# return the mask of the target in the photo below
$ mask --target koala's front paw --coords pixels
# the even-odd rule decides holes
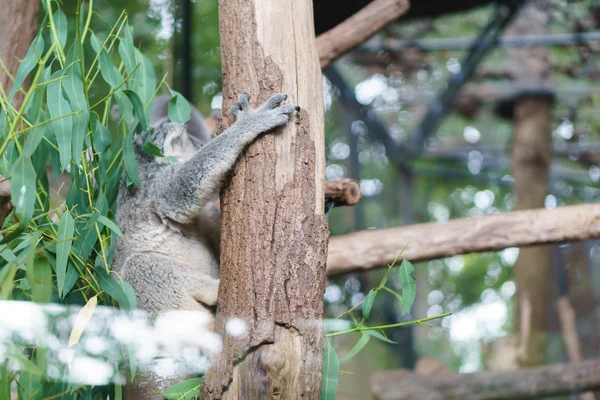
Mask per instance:
[[[291,115],[296,111],[300,111],[300,107],[293,105],[281,105],[281,103],[287,99],[287,94],[277,94],[273,96],[268,100],[258,109],[253,109],[250,107],[248,94],[243,93],[239,97],[239,102],[234,104],[231,109],[232,114],[236,117],[237,121],[241,123],[247,122],[252,125],[252,130],[256,130],[259,133],[265,132],[279,126],[283,125],[289,121]]]

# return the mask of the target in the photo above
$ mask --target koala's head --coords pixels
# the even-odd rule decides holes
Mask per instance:
[[[187,132],[185,125],[170,122],[167,118],[157,124],[150,133],[145,132],[135,137],[134,142],[134,147],[138,162],[141,168],[151,163],[162,164],[172,164],[173,158],[180,162],[184,162],[190,159],[197,151],[202,146],[196,139]],[[159,149],[160,153],[166,157],[159,157],[148,153],[143,150],[145,142],[148,141]]]

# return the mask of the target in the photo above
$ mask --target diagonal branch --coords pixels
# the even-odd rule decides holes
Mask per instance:
[[[374,0],[369,4],[358,12],[340,24],[317,37],[317,48],[320,60],[321,68],[324,69],[341,56],[367,40],[391,22],[397,19],[409,10],[410,4],[408,0]]]

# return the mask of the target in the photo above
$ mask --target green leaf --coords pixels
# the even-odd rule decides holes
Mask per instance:
[[[351,329],[355,327],[353,323],[349,320],[328,318],[323,320],[323,327],[325,332],[327,333],[343,331]]]
[[[335,400],[340,371],[338,356],[332,346],[327,342],[324,353],[322,372],[322,385],[321,400]]]
[[[36,37],[30,46],[24,58],[21,62],[17,71],[13,85],[8,97],[11,101],[18,89],[20,89],[30,72],[38,65],[38,61],[42,56],[44,49],[44,41],[42,35]]]
[[[67,269],[64,284],[63,291],[65,295],[66,296],[71,290],[73,288],[79,277],[79,274],[76,269],[72,264],[73,263],[69,263]]]
[[[71,157],[71,144],[73,133],[73,115],[68,115],[72,111],[70,105],[64,97],[61,82],[59,79],[47,85],[47,102],[51,118],[56,120],[51,122],[51,126],[58,145],[60,156],[60,163],[63,170],[69,165]],[[52,75],[53,78],[57,78],[63,75],[63,71],[61,70]]]
[[[133,114],[141,125],[142,130],[145,131],[148,129],[147,125],[146,116],[144,111],[144,107],[139,96],[134,92],[130,90],[124,90],[123,92],[129,99],[133,108]]]
[[[162,394],[168,400],[191,400],[197,398],[199,394],[199,390],[201,386],[201,378],[193,378],[186,380],[182,381],[174,385]]]
[[[99,40],[95,34],[95,33],[92,32],[90,36],[90,43],[95,53],[98,54],[99,51],[102,46],[102,41]]]
[[[68,28],[67,23],[67,19],[63,11],[59,9],[54,13],[53,18],[56,30],[58,34],[59,44],[62,49],[65,47],[67,38]]]
[[[102,223],[106,226],[111,230],[116,233],[119,237],[123,237],[122,233],[116,224],[105,216],[103,215],[98,215],[98,221]]]
[[[122,150],[123,152],[123,158],[127,177],[129,181],[135,184],[136,186],[141,187],[141,184],[138,177],[138,167],[136,158],[133,146],[133,130],[129,130],[126,134],[123,144]],[[125,124],[122,120],[122,130],[125,130]]]
[[[108,274],[104,268],[98,268],[97,275],[98,281],[102,290],[103,290],[115,300],[119,303],[120,308],[126,310],[135,310],[137,307],[137,302],[133,288],[125,281],[115,278],[112,274]]]
[[[43,372],[38,366],[17,349],[15,344],[9,345],[9,349],[6,353],[6,357],[11,360],[17,363],[19,370],[26,371],[36,376],[42,376]]]
[[[31,286],[32,298],[33,301],[39,303],[49,303],[52,298],[52,292],[53,288],[52,279],[52,270],[50,264],[46,258],[38,258],[28,265],[26,273],[27,278]]]
[[[94,134],[94,141],[93,146],[95,152],[100,153],[102,160],[106,159],[101,155],[109,148],[112,143],[112,137],[110,132],[98,119],[96,114],[94,113],[91,118],[92,118],[92,123]]]
[[[416,296],[416,279],[413,275],[414,271],[413,265],[408,261],[404,260],[401,265],[399,269],[400,282],[402,289],[402,300],[403,298],[402,307],[402,315],[405,315],[409,313],[413,303],[414,303]]]
[[[151,120],[151,116],[153,109],[153,97],[157,86],[157,82],[153,66],[150,60],[146,57],[137,49],[135,49],[136,60],[141,63],[134,75],[132,87],[134,92],[138,94],[144,106],[147,120]]]
[[[362,333],[362,335],[355,345],[346,355],[339,359],[340,364],[349,360],[359,353],[365,346],[369,341],[371,336],[368,335],[364,332],[360,332]]]
[[[393,344],[397,344],[398,343],[392,340],[391,340],[384,335],[380,332],[375,330],[366,330],[361,332],[364,333],[368,335],[376,338],[387,343]]]
[[[364,300],[362,306],[362,313],[365,320],[368,320],[370,315],[371,310],[375,297],[375,290],[373,289],[372,288]]]
[[[45,125],[41,125],[31,130],[28,134],[23,147],[23,155],[26,157],[31,157],[35,151],[45,135],[47,131],[47,127]]]
[[[63,81],[63,87],[68,97],[72,111],[80,111],[73,116],[73,135],[72,142],[73,158],[76,162],[78,166],[81,166],[81,154],[84,143],[84,140],[88,130],[88,124],[90,115],[88,102],[85,94],[83,80],[79,60],[77,56],[78,46],[78,41],[72,46],[67,57],[67,62],[72,61],[67,71],[67,76]]]
[[[71,250],[74,233],[74,222],[69,210],[65,210],[59,222],[58,231],[58,235],[57,252],[55,272],[56,272],[59,297],[63,297],[64,292],[68,258]]]
[[[36,174],[30,159],[22,155],[17,160],[13,166],[11,174],[11,195],[12,201],[15,207],[16,213],[21,221],[21,226],[26,226],[33,214],[35,206]]]
[[[19,399],[26,400],[42,400],[44,396],[43,397],[44,386],[42,382],[41,377],[31,373],[27,371],[21,371],[19,374],[19,379],[18,390],[20,395]]]
[[[0,300],[7,300],[11,299],[12,291],[14,287],[14,278],[16,273],[16,269],[15,265],[10,267],[4,267],[5,271],[3,275],[4,275],[0,283]]]
[[[168,114],[171,121],[176,123],[183,124],[187,123],[190,119],[191,113],[191,109],[186,99],[179,93],[171,89],[171,95],[173,96],[170,100],[168,104]]]
[[[135,47],[133,41],[131,33],[131,28],[128,26],[124,26],[124,37],[120,39],[118,51],[124,64],[127,74],[131,76],[135,69],[138,63],[136,59]]]
[[[114,65],[111,57],[105,49],[101,49],[99,57],[99,65],[102,77],[113,89],[120,85],[122,82],[122,78],[118,70]]]

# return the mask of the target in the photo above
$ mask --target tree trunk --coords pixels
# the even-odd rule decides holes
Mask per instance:
[[[544,207],[544,202],[548,192],[548,178],[551,155],[551,134],[552,100],[546,95],[534,96],[523,95],[515,102],[513,115],[514,125],[512,148],[514,187],[514,192],[517,198],[516,209],[521,210]],[[546,345],[545,338],[550,300],[550,247],[543,246],[521,250],[514,269],[516,287],[515,329],[519,336],[521,353],[518,360],[521,366],[528,367],[543,364]],[[546,48],[512,49],[507,51],[509,69],[523,88],[543,87],[549,73],[548,52]],[[507,30],[507,35],[526,35],[547,33],[548,14],[543,1],[529,4],[523,8],[519,16]]]
[[[515,119],[513,145],[513,174],[515,182],[514,188],[517,199],[516,208],[520,210],[543,207],[548,190],[548,174],[551,155],[551,132],[550,121],[552,110],[552,101],[536,98],[527,98],[517,102],[515,106]],[[520,364],[525,367],[543,365],[545,350],[545,337],[547,325],[548,305],[550,301],[550,246],[539,246],[531,248],[522,248],[514,268],[515,282],[518,289],[515,325],[521,341],[521,348],[526,351],[520,355]]]
[[[229,186],[222,193],[221,283],[215,330],[223,337],[223,350],[203,380],[202,399],[298,399],[320,399],[323,337],[322,325],[328,228],[323,212],[324,134],[322,80],[314,35],[312,0],[282,0],[270,2],[254,0],[220,0],[219,5],[223,75],[224,110],[228,110],[240,92],[247,92],[256,107],[276,92],[288,93],[288,102],[299,105],[303,109],[290,123],[273,134],[266,135],[253,144],[237,164]],[[231,330],[232,324],[243,327],[243,333],[234,337]],[[222,128],[234,120],[227,113],[221,122]]]
[[[0,52],[2,59],[13,78],[19,66],[19,60],[24,57],[37,30],[37,15],[39,4],[39,0],[0,0],[0,34]],[[12,81],[8,75],[0,68],[0,84],[7,95],[12,87]],[[20,106],[23,98],[21,94],[17,94],[14,99],[16,108]]]

